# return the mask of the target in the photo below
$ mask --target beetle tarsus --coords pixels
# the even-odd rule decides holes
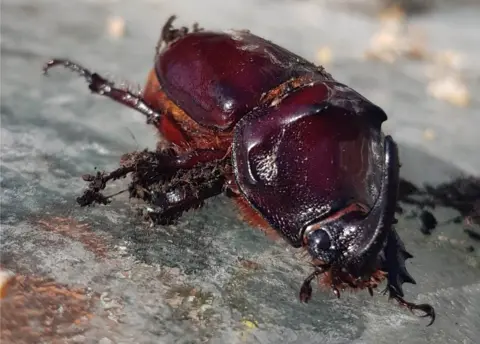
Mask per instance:
[[[110,81],[96,73],[92,73],[91,71],[77,63],[64,59],[52,59],[45,64],[43,68],[44,75],[48,75],[48,71],[52,68],[58,66],[62,66],[72,71],[77,73],[85,79],[89,85],[89,89],[94,93],[107,97],[121,104],[136,110],[146,116],[148,124],[155,124],[159,121],[161,114],[152,109],[139,94],[134,94],[128,90],[115,87],[113,82]]]
[[[393,298],[400,304],[398,305],[408,308],[414,315],[416,310],[420,311],[426,314],[421,315],[417,315],[417,316],[422,317],[429,317],[432,319],[431,320],[427,326],[427,327],[432,325],[434,323],[436,316],[434,308],[431,305],[427,304],[417,304],[410,302],[407,301],[397,294],[391,292],[390,294],[390,298]]]
[[[88,188],[84,191],[83,195],[77,198],[76,200],[79,205],[83,207],[95,204],[100,204],[105,205],[110,203],[111,199],[118,194],[118,193],[109,196],[105,196],[100,192],[105,189],[108,181],[118,179],[124,177],[129,173],[133,171],[133,169],[128,167],[122,167],[108,174],[104,172],[98,172],[94,175],[87,174],[82,176],[82,180],[89,182]],[[119,192],[123,193],[125,191]]]
[[[326,268],[322,267],[316,267],[316,268],[304,281],[300,289],[299,297],[301,302],[307,303],[311,299],[313,290],[312,289],[311,283],[315,277],[324,273]]]

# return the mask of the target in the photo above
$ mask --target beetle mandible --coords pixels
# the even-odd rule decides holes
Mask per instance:
[[[295,248],[304,247],[313,259],[314,272],[305,279],[300,289],[300,300],[308,303],[312,293],[311,282],[318,276],[340,298],[340,289],[367,289],[373,296],[373,289],[386,279],[389,296],[412,311],[418,309],[435,321],[434,308],[427,304],[414,304],[403,299],[402,283],[416,283],[406,270],[405,261],[411,257],[394,228],[400,168],[397,146],[391,136],[384,135],[380,126],[388,118],[383,110],[349,87],[337,81],[322,68],[287,50],[248,31],[213,32],[203,30],[195,24],[191,30],[185,27],[174,29],[172,15],[165,24],[155,51],[154,63],[143,91],[136,93],[126,88],[116,87],[114,83],[70,60],[54,59],[45,64],[44,73],[53,66],[62,65],[86,78],[92,92],[108,97],[145,115],[148,123],[157,128],[162,137],[156,150],[127,154],[122,159],[120,168],[110,173],[99,173],[82,177],[90,183],[83,196],[76,200],[83,206],[110,201],[100,193],[109,181],[131,174],[130,197],[142,198],[149,204],[147,215],[156,223],[171,223],[185,211],[201,206],[206,199],[224,193],[233,198],[247,220],[258,227],[278,233]]]

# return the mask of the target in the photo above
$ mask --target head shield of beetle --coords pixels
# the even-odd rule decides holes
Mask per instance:
[[[318,221],[306,226],[303,232],[303,241],[311,256],[316,260],[329,267],[336,265],[347,269],[352,276],[359,277],[372,273],[376,266],[377,256],[385,244],[394,216],[399,178],[398,173],[399,164],[396,146],[392,139],[387,136],[384,142],[384,160],[380,172],[383,176],[378,196],[372,208],[366,208],[364,204],[354,203],[323,220]]]
[[[233,152],[233,159],[238,185],[253,207],[265,217],[271,226],[279,231],[296,247],[305,246],[318,266],[347,270],[353,277],[363,277],[374,269],[376,259],[384,245],[393,219],[397,193],[399,167],[396,146],[391,137],[385,137],[381,131],[381,124],[387,117],[382,110],[351,89],[337,82],[319,81],[294,90],[268,107],[258,109],[245,117],[239,124],[235,133]]]

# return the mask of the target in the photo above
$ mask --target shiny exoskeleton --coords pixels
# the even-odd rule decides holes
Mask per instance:
[[[155,54],[155,61],[143,92],[137,94],[127,89],[119,88],[103,77],[69,60],[55,59],[46,64],[45,72],[53,66],[62,65],[81,74],[88,81],[90,90],[141,112],[160,132],[162,139],[156,151],[137,152],[125,156],[119,169],[110,173],[83,176],[91,185],[77,201],[82,205],[109,202],[101,193],[109,180],[131,175],[130,196],[140,198],[148,203],[148,216],[156,223],[171,223],[187,210],[201,206],[205,199],[224,193],[233,198],[247,220],[258,227],[278,233],[293,246],[306,248],[314,260],[315,271],[303,282],[299,298],[306,303],[312,295],[311,281],[318,275],[339,297],[341,288],[368,289],[370,293],[386,278],[389,295],[411,310],[421,310],[434,321],[435,313],[431,305],[417,305],[403,300],[402,283],[416,283],[405,268],[405,260],[411,257],[393,227],[399,180],[399,165],[397,147],[392,138],[382,133],[381,126],[387,117],[383,110],[347,86],[337,81],[323,69],[279,46],[247,31],[209,32],[194,26],[192,32],[186,28],[174,29],[172,16],[164,27]]]

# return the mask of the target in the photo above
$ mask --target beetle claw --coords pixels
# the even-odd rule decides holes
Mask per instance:
[[[431,305],[427,304],[416,304],[405,300],[401,297],[398,295],[393,294],[395,295],[391,295],[392,298],[396,299],[400,306],[403,306],[407,308],[414,314],[417,316],[422,318],[429,317],[431,318],[431,320],[427,326],[427,327],[433,324],[436,318],[435,310],[434,309]],[[417,310],[426,313],[422,315],[419,315],[415,314],[414,310]]]

